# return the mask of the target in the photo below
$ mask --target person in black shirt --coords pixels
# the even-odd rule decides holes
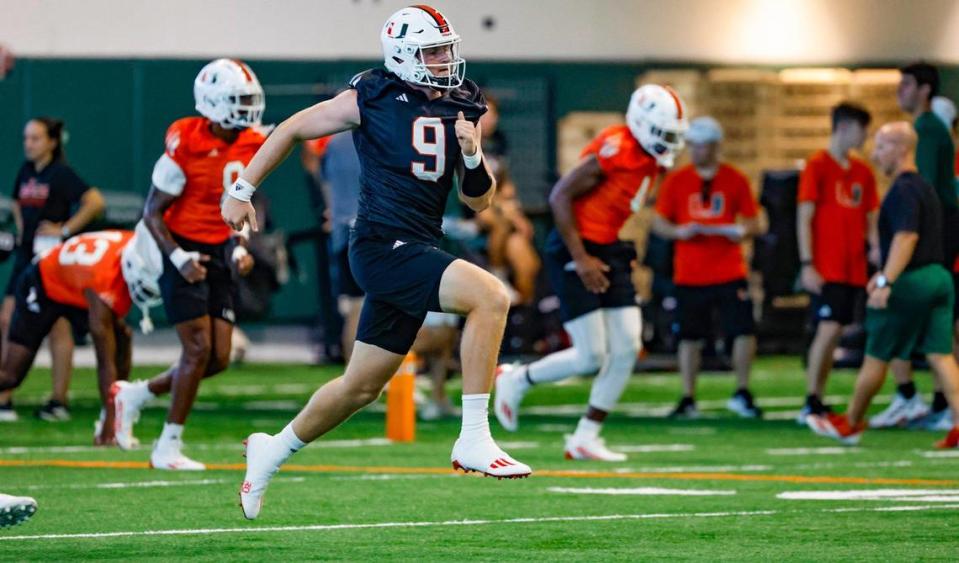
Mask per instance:
[[[14,254],[14,265],[7,285],[0,316],[0,326],[5,340],[14,305],[13,296],[20,274],[29,266],[35,255],[42,253],[80,231],[104,210],[104,199],[96,188],[92,188],[77,175],[64,159],[63,141],[64,125],[62,121],[46,117],[39,117],[28,121],[24,129],[24,148],[25,160],[14,181],[12,194],[14,217],[19,235],[19,242]],[[50,333],[50,344],[53,361],[53,390],[51,399],[35,413],[39,418],[52,421],[69,419],[67,395],[72,368],[73,338],[68,320],[60,319]],[[15,421],[17,417],[12,405],[11,393],[0,393],[0,421]]]
[[[884,175],[895,179],[880,208],[879,231],[882,268],[869,282],[867,289],[869,296],[865,327],[867,332],[866,355],[858,376],[854,393],[845,415],[829,413],[807,416],[807,423],[815,433],[837,439],[846,444],[857,444],[865,426],[865,414],[871,401],[884,382],[888,365],[892,359],[909,360],[915,351],[922,351],[943,385],[945,394],[955,412],[959,404],[959,367],[952,353],[952,313],[955,298],[950,273],[942,266],[943,254],[941,203],[935,191],[915,170],[916,132],[908,122],[896,122],[884,125],[876,135],[873,160]],[[936,445],[941,448],[959,448],[959,427],[953,426],[946,438]]]

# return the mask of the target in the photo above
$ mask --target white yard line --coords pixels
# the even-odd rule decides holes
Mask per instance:
[[[74,484],[48,485],[32,485],[23,487],[27,490],[60,489],[116,489],[139,488],[160,488],[186,486],[200,486],[220,484],[237,483],[237,479],[197,479],[195,480],[161,480],[151,481],[129,482],[88,483]],[[273,481],[298,482],[305,482],[305,477],[276,477]]]
[[[627,453],[646,453],[669,452],[687,452],[695,450],[695,446],[691,444],[640,444],[638,445],[618,445],[612,446],[615,451]]]
[[[829,501],[836,500],[877,500],[911,502],[921,501],[930,502],[954,502],[959,501],[959,489],[852,489],[848,490],[828,491],[788,491],[777,494],[776,498],[787,500],[825,500]],[[937,500],[943,497],[947,500]]]
[[[580,488],[558,487],[550,487],[546,490],[556,493],[600,495],[654,496],[728,496],[737,494],[735,490],[713,490],[691,489],[674,489],[654,487],[626,488]]]
[[[303,532],[319,532],[366,529],[447,527],[554,523],[567,522],[587,522],[674,519],[771,516],[783,514],[782,510],[679,513],[617,514],[608,515],[513,518],[496,520],[460,520],[425,522],[419,521],[370,523],[366,524],[339,524],[292,526],[251,527],[130,531],[90,533],[0,536],[1,541],[101,539],[131,537],[164,536],[196,536],[226,534],[249,534]],[[959,509],[959,504],[951,505],[919,505],[892,507],[866,508],[851,507],[825,510],[821,512],[869,512],[947,510]]]
[[[816,447],[814,448],[804,447],[798,448],[781,448],[767,449],[765,454],[777,456],[819,455],[841,455],[859,453],[863,450],[856,447]]]
[[[616,473],[705,473],[728,472],[760,472],[773,470],[773,466],[769,465],[744,465],[738,466],[732,465],[710,466],[694,466],[696,465],[684,466],[678,466],[647,467],[631,468],[617,468],[612,471]]]

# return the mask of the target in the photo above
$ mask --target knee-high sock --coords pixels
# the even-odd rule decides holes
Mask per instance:
[[[589,406],[609,412],[615,407],[634,369],[637,355],[641,347],[641,310],[637,307],[620,307],[622,308],[604,309],[603,317],[608,348],[608,353],[602,367],[593,383],[589,402]]]
[[[606,338],[602,310],[597,310],[565,323],[564,327],[572,340],[572,347],[549,355],[528,365],[528,378],[535,384],[558,381],[574,375],[596,372],[603,363],[606,353]]]

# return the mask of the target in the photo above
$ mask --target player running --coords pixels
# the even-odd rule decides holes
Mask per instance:
[[[504,286],[493,275],[437,249],[444,205],[456,178],[460,200],[477,212],[487,207],[495,191],[495,182],[483,160],[478,120],[487,107],[478,86],[464,78],[465,62],[459,55],[460,37],[442,14],[426,5],[401,9],[389,18],[380,33],[386,69],[374,69],[355,76],[350,89],[329,100],[297,113],[278,127],[247,167],[223,203],[223,219],[238,230],[248,223],[256,230],[255,211],[248,201],[256,188],[298,142],[352,128],[361,164],[362,184],[356,224],[351,234],[349,259],[357,282],[366,294],[353,355],[344,375],[320,387],[300,414],[277,435],[252,434],[247,441],[247,471],[240,495],[245,517],[256,518],[269,480],[289,456],[337,426],[362,407],[375,401],[411,346],[428,311],[445,311],[467,316],[462,345],[463,382],[462,429],[451,455],[452,466],[501,478],[526,477],[532,470],[508,455],[495,444],[488,426],[488,398],[510,300]]]
[[[606,128],[582,151],[580,163],[557,182],[549,198],[556,224],[547,241],[545,261],[550,280],[559,297],[565,329],[572,339],[572,347],[526,365],[501,366],[496,381],[495,413],[503,427],[512,432],[518,428],[519,405],[526,392],[536,384],[558,381],[578,374],[596,372],[588,406],[573,435],[567,438],[565,449],[566,459],[624,461],[626,455],[609,450],[599,435],[604,420],[618,402],[635,364],[641,344],[641,310],[637,307],[631,273],[636,254],[632,243],[618,240],[618,233],[631,213],[639,211],[658,174],[658,167],[671,168],[676,155],[682,150],[687,123],[684,105],[673,90],[659,85],[645,85],[634,92],[630,100],[625,124]]]
[[[50,250],[24,272],[15,290],[15,304],[9,332],[9,349],[5,351],[0,369],[0,391],[18,387],[28,374],[40,345],[58,319],[66,318],[76,327],[88,328],[93,340],[97,359],[98,381],[102,404],[108,405],[109,392],[114,381],[127,379],[131,368],[131,330],[123,320],[134,303],[144,312],[144,330],[149,329],[148,308],[159,303],[159,289],[154,278],[149,277],[143,249],[153,243],[129,231],[101,231],[82,234],[71,238]],[[93,441],[99,446],[113,443],[114,413],[111,408],[104,408]]]
[[[151,454],[150,463],[153,468],[172,470],[203,470],[206,466],[182,454],[182,431],[196,396],[200,380],[223,371],[229,363],[234,316],[232,263],[243,276],[254,266],[244,237],[234,237],[236,245],[231,244],[231,229],[220,220],[219,207],[224,191],[231,185],[266,139],[259,126],[265,105],[262,88],[252,70],[243,62],[220,58],[204,66],[194,82],[194,95],[199,116],[179,119],[168,128],[165,151],[155,165],[144,211],[144,222],[163,253],[160,287],[167,319],[174,325],[183,349],[180,359],[173,367],[149,381],[117,385],[116,408],[124,414],[119,421],[120,447],[128,447],[127,439],[142,403],[156,395],[170,391],[172,399],[164,428]]]

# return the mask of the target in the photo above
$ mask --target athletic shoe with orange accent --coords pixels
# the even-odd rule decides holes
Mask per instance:
[[[812,431],[817,434],[835,439],[845,445],[857,445],[866,427],[865,422],[861,422],[853,427],[849,422],[845,414],[825,413],[820,415],[810,414],[806,420],[807,424]]]
[[[518,429],[518,418],[520,404],[529,386],[526,376],[528,367],[517,364],[504,364],[497,367],[495,384],[496,389],[494,400],[494,412],[502,427],[507,431],[514,432]]]
[[[155,469],[179,471],[203,471],[207,467],[202,463],[189,458],[182,453],[182,443],[178,440],[168,442],[167,444],[155,446],[150,458],[150,467]]]
[[[935,444],[935,447],[941,449],[950,449],[959,448],[959,426],[954,426],[943,440],[941,440]]]
[[[452,468],[462,470],[467,473],[475,471],[490,477],[513,479],[528,477],[532,472],[531,468],[527,465],[515,460],[498,447],[491,437],[467,444],[462,438],[458,439],[454,445],[451,456]]]
[[[113,405],[115,416],[115,425],[114,432],[119,449],[128,450],[134,449],[139,446],[139,441],[133,434],[134,425],[138,422],[142,408],[153,396],[148,387],[148,382],[144,380],[135,382],[123,381],[117,381],[111,387],[107,398]]]
[[[245,447],[246,469],[245,477],[240,490],[240,504],[245,518],[252,520],[257,518],[262,506],[263,498],[270,481],[279,469],[282,462],[285,458],[283,454],[283,447],[277,444],[273,437],[265,433],[253,433],[243,442]]]
[[[622,462],[627,460],[627,456],[623,453],[615,452],[607,448],[603,439],[598,437],[585,437],[574,434],[566,437],[565,454],[565,458],[569,460],[587,460],[613,462]]]

